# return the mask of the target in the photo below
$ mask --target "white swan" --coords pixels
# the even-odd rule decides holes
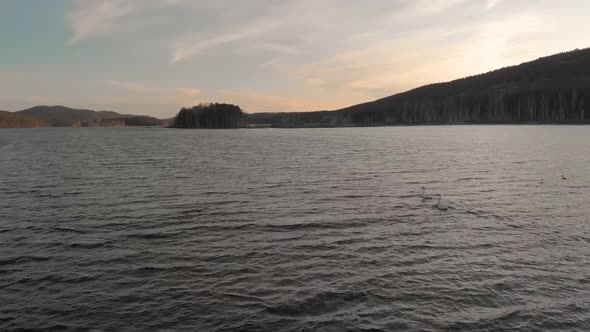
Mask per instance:
[[[433,199],[433,196],[430,194],[426,194],[425,191],[426,188],[424,186],[420,189],[422,189],[422,194],[419,196],[424,200],[429,200]]]
[[[438,199],[438,203],[433,206],[439,210],[446,211],[447,211],[449,207],[447,203],[448,202],[442,201],[442,195],[439,194],[437,195]]]

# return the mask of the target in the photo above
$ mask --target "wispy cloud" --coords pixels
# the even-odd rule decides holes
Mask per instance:
[[[410,16],[422,8],[431,8],[422,4],[410,5],[403,1],[398,1],[381,8],[387,1],[377,0],[376,6],[370,6],[350,0],[341,1],[327,0],[319,2],[307,0],[289,0],[278,2],[263,0],[252,0],[246,4],[238,1],[223,0],[213,5],[187,0],[170,0],[166,1],[146,0],[101,0],[91,1],[73,0],[73,7],[66,15],[66,21],[72,29],[72,35],[68,43],[73,44],[97,38],[116,37],[166,24],[174,34],[169,43],[171,50],[170,62],[175,63],[226,46],[238,54],[249,53],[262,53],[294,56],[306,51],[325,52],[330,45],[337,48],[346,43],[347,38],[352,34],[374,31],[388,17],[394,14],[398,17]],[[436,5],[429,13],[435,13],[456,3],[465,0],[454,0],[446,1],[436,0]]]
[[[134,31],[140,31],[145,29],[165,22],[169,22],[170,17],[160,15],[156,14],[169,7],[179,5],[183,2],[179,0],[167,0],[163,1],[151,0],[136,1],[132,0],[98,0],[94,1],[72,0],[73,8],[66,14],[65,19],[71,28],[72,35],[67,43],[71,45],[84,41],[97,38],[123,34]]]
[[[174,63],[190,57],[198,55],[205,51],[234,42],[241,41],[248,38],[254,38],[260,35],[268,32],[278,27],[279,25],[278,21],[268,20],[259,20],[244,26],[237,26],[220,33],[203,38],[196,39],[193,37],[188,37],[183,41],[179,42],[175,49],[171,62]]]
[[[499,19],[490,19],[476,24],[451,27],[442,33],[435,28],[420,35],[400,35],[375,47],[365,47],[343,51],[328,56],[318,61],[294,66],[278,66],[278,72],[293,80],[309,86],[310,88],[331,91],[335,90],[361,93],[367,99],[384,96],[430,83],[445,81],[518,63],[542,53],[532,41],[549,31],[546,23],[548,18],[539,14],[529,14],[512,17],[503,17]]]
[[[492,9],[498,5],[503,1],[501,0],[486,0],[486,8],[488,9]]]

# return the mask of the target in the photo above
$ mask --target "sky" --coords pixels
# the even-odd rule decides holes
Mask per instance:
[[[237,104],[248,113],[330,110],[377,99],[426,84],[451,80],[535,59],[539,57],[579,48],[590,47],[590,1],[582,0],[206,0],[0,0],[0,110],[15,111],[38,105],[56,105],[133,114],[147,114],[162,118],[174,116],[181,107],[207,102],[223,102]]]

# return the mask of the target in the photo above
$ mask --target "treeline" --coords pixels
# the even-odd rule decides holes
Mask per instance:
[[[459,123],[590,123],[590,77],[590,48],[550,56],[516,66],[496,70],[488,73],[456,80],[451,82],[429,85],[371,102],[357,105],[335,111],[253,114],[248,116],[248,123],[266,123],[282,127],[349,126],[432,124]]]
[[[407,124],[450,123],[583,123],[590,120],[590,114],[585,111],[585,105],[590,105],[590,90],[582,90],[578,88],[560,89],[548,91],[519,91],[513,92],[503,91],[486,94],[466,94],[437,98],[427,97],[406,99],[390,105],[377,106],[358,109],[341,111],[336,114],[336,121],[343,124],[349,123],[374,124]]]
[[[163,126],[167,125],[167,121],[159,119],[154,117],[146,116],[132,116],[128,117],[120,117],[115,119],[120,120],[124,122],[125,126]]]
[[[182,108],[175,118],[173,126],[177,128],[196,128],[219,129],[239,128],[242,124],[243,112],[239,106],[230,104],[218,103],[212,103],[210,104],[202,104],[189,108]]]
[[[0,128],[38,128],[47,127],[47,124],[41,121],[35,119],[31,119],[19,116],[11,112],[0,111]]]

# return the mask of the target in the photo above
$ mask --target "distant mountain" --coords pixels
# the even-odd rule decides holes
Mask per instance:
[[[32,121],[39,126],[62,127],[85,126],[160,126],[167,125],[167,122],[153,117],[122,114],[110,111],[95,111],[84,109],[74,109],[62,106],[37,106],[35,107],[12,113],[10,112],[2,112],[10,114],[2,114],[0,120],[5,119],[6,127],[13,127],[17,123],[23,123],[24,120]]]
[[[122,115],[117,113],[105,111],[99,112],[83,109],[74,109],[62,106],[37,106],[29,109],[16,112],[15,113],[21,116],[40,120],[46,122],[49,126],[56,127],[70,127],[78,124],[83,121],[89,121],[99,119],[112,119]]]
[[[450,82],[429,85],[374,101],[357,105],[334,111],[283,113],[269,113],[247,114],[246,123],[266,123],[278,126],[346,126],[475,123],[590,123],[590,94],[590,49],[582,49],[541,58],[537,60]]]
[[[11,112],[4,111],[0,111],[0,128],[30,128],[45,127],[48,125],[42,121],[34,119],[30,119]]]

